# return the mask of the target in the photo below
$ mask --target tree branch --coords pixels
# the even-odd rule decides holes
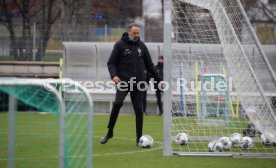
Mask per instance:
[[[20,5],[17,0],[13,0],[13,1],[16,5],[20,12],[23,18],[25,17],[25,14],[22,7]]]
[[[59,10],[57,14],[52,20],[50,24],[54,24],[58,18],[59,18],[61,14],[61,10]]]
[[[267,5],[265,5],[262,1],[258,0],[257,3],[259,3],[260,7],[261,11],[262,10],[264,14],[268,19],[269,20],[273,22],[274,24],[276,21],[276,15],[271,11],[272,10],[268,8]]]

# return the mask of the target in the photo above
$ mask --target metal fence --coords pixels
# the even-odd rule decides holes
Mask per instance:
[[[87,26],[79,25],[70,25],[68,26],[60,24],[56,24],[51,27],[48,41],[46,36],[47,30],[46,31],[47,26],[33,23],[29,28],[24,31],[22,25],[14,25],[15,38],[13,44],[9,31],[2,25],[0,25],[0,60],[7,60],[14,59],[14,52],[11,51],[15,48],[16,52],[21,58],[16,60],[36,60],[37,55],[41,55],[43,61],[57,61],[61,55],[62,46],[62,42],[66,41],[77,42],[115,42],[121,38],[122,33],[126,31],[126,25],[117,26],[109,25],[91,25]],[[142,25],[140,35],[142,40],[144,41],[145,28]],[[152,32],[151,35],[154,36],[163,36],[158,32]],[[43,44],[47,42],[44,54],[43,52]]]
[[[12,43],[10,34],[7,28],[0,23],[0,60],[11,60],[16,59],[15,54],[12,50],[15,48],[16,52],[18,56],[17,60],[27,60],[31,61],[34,60],[39,60],[35,57],[40,57],[42,61],[58,61],[62,54],[62,42],[66,41],[75,42],[114,42],[120,39],[122,34],[125,30],[126,25],[90,25],[86,26],[82,25],[65,25],[57,23],[53,25],[49,31],[49,39],[45,36],[46,29],[48,25],[43,25],[34,23],[23,31],[23,25],[14,25],[13,28],[15,35],[15,41],[16,42]],[[146,26],[141,26],[141,30],[140,35],[141,39],[146,42],[162,42],[163,38],[163,27],[159,23],[152,21],[147,21]],[[253,26],[262,44],[276,44],[275,24],[258,24],[254,23]],[[47,44],[44,50],[43,47],[46,40]]]

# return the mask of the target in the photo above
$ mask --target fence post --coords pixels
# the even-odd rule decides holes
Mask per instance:
[[[34,62],[35,60],[35,56],[36,42],[36,22],[34,22],[33,25],[33,47],[32,54],[33,58],[32,58]]]
[[[105,42],[107,42],[108,31],[107,28],[107,24],[105,24]]]

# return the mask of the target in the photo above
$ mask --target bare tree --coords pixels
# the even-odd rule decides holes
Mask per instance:
[[[76,22],[76,14],[77,8],[76,10],[77,5],[75,4],[79,1],[77,0],[60,0],[61,8],[61,12],[60,25],[59,29],[61,33],[61,39],[64,41],[72,41],[72,30],[74,26],[74,25],[78,24]]]
[[[40,2],[40,6],[41,10],[39,12],[40,15],[37,16],[41,16],[36,19],[40,20],[39,29],[40,33],[39,46],[36,53],[36,59],[37,61],[41,61],[44,57],[49,39],[51,34],[51,28],[52,26],[60,16],[61,12],[60,8],[60,4],[56,2],[58,1],[52,0],[46,1],[42,0],[41,4]]]
[[[250,17],[251,22],[273,23],[274,25],[276,22],[276,6],[265,2],[261,0],[242,0],[245,10],[248,15],[249,19]]]
[[[1,0],[0,3],[0,4],[2,7],[4,15],[0,18],[0,23],[4,25],[8,31],[10,35],[10,41],[11,39],[10,47],[11,45],[10,55],[12,55],[16,58],[14,59],[18,59],[18,55],[15,48],[16,46],[16,38],[14,28],[14,26],[11,13],[10,12],[9,10],[8,12],[8,5],[6,0]]]
[[[5,0],[1,0],[0,3],[4,12],[4,16],[0,18],[0,23],[4,25],[7,29],[10,35],[10,55],[14,56],[15,60],[33,60],[32,49],[32,44],[31,29],[32,21],[35,20],[39,25],[39,30],[41,35],[39,40],[40,42],[36,55],[36,60],[42,60],[45,54],[45,52],[50,35],[51,26],[52,26],[60,15],[60,9],[58,3],[54,0],[45,1],[43,0],[15,0],[9,1]],[[15,23],[12,16],[12,11],[9,7],[12,5],[19,12],[21,27],[16,27],[21,29],[21,33],[18,35],[16,35],[15,30]]]
[[[243,5],[248,16],[252,24],[253,24],[257,25],[261,23],[263,28],[265,28],[265,31],[259,32],[259,34],[258,35],[262,43],[276,43],[276,35],[274,30],[276,29],[276,1],[274,0],[265,1],[261,0],[242,0]]]
[[[19,1],[14,0],[15,5],[16,5],[20,12],[22,19],[22,32],[21,37],[18,37],[16,42],[15,49],[15,54],[17,59],[20,60],[32,60],[32,47],[31,28],[31,12],[33,11],[32,7],[34,6],[35,2],[36,1],[27,0],[19,2]]]
[[[88,41],[89,26],[90,22],[89,21],[91,4],[91,0],[79,0],[74,3],[72,10],[73,16],[75,19],[75,36],[73,37],[77,37],[73,40],[78,41]]]

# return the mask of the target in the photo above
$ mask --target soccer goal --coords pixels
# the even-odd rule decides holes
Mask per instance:
[[[164,71],[164,79],[170,83],[170,88],[164,94],[164,100],[172,100],[164,102],[164,155],[220,156],[237,157],[276,157],[276,108],[272,101],[276,95],[276,77],[265,55],[239,0],[164,0],[164,54],[165,58]],[[186,133],[187,137],[177,136],[182,132]]]
[[[1,112],[1,121],[4,126],[0,128],[1,138],[0,149],[1,147],[0,157],[3,164],[10,168],[17,167],[57,167],[61,168],[92,167],[92,128],[93,106],[91,97],[85,88],[79,84],[70,80],[38,79],[0,78],[0,91],[6,93],[9,97],[9,113]],[[32,107],[32,111],[19,111],[18,106],[19,102]]]

